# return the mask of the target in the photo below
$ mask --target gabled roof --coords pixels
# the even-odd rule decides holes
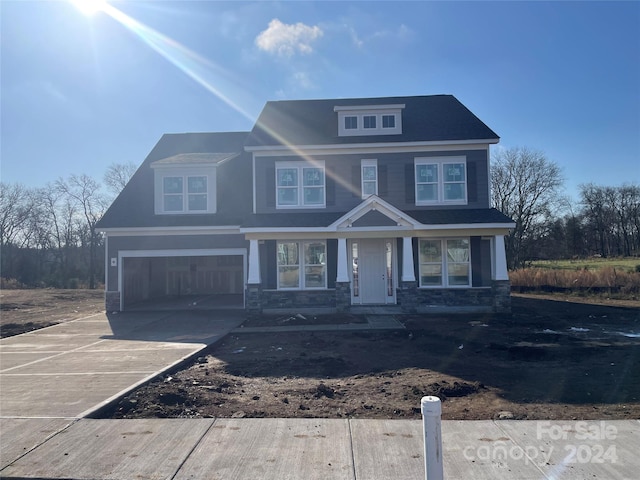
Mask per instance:
[[[340,229],[350,227],[357,223],[357,221],[361,219],[371,212],[379,212],[393,222],[394,226],[415,227],[419,223],[389,203],[375,195],[371,195],[358,205],[334,222],[331,226],[335,229]]]
[[[154,172],[150,165],[157,162],[161,165],[175,162],[187,161],[193,164],[207,158],[208,163],[219,163],[231,157],[247,155],[242,148],[249,132],[224,132],[220,133],[199,133],[167,134],[163,135],[129,182],[97,224],[97,229],[133,227],[158,227],[239,225],[242,221],[238,216],[221,213],[213,214],[199,214],[155,215]],[[218,204],[218,213],[223,210]]]
[[[248,150],[259,147],[295,145],[299,146],[374,143],[460,141],[481,140],[496,141],[500,138],[488,127],[452,95],[420,96],[341,99],[271,101],[266,104],[248,138],[246,145]],[[402,134],[392,135],[352,136],[338,137],[338,115],[333,108],[337,106],[367,106],[405,104],[402,114]]]

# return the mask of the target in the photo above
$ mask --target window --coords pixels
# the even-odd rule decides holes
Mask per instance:
[[[278,242],[277,246],[278,276],[278,289],[311,289],[326,288],[327,283],[326,266],[326,246],[325,242],[317,241],[310,241],[298,242],[293,241],[289,242]]]
[[[470,243],[468,238],[461,238],[457,239],[419,239],[420,287],[459,287],[470,286],[471,273],[470,262]]]
[[[170,212],[181,211],[183,210],[183,177],[164,177],[163,182],[164,211]]]
[[[365,198],[371,195],[378,195],[378,177],[377,160],[361,160],[361,186],[362,198]]]
[[[395,128],[395,123],[396,125],[395,119],[395,115],[382,115],[382,127],[385,129],[391,128]]]
[[[357,123],[358,117],[356,116],[346,116],[345,115],[344,120],[345,129],[353,130],[358,128],[358,121]]]
[[[363,127],[366,129],[375,129],[376,127],[376,116],[374,115],[367,115],[363,116]]]
[[[416,204],[420,205],[436,203],[442,203],[465,204],[467,200],[466,195],[466,159],[462,157],[451,157],[447,158],[415,158],[415,172]]]
[[[465,163],[451,163],[449,164],[443,164],[443,170],[444,200],[449,201],[464,200],[466,187],[465,178]]]
[[[289,162],[276,163],[277,208],[302,207],[324,207],[325,203],[325,178],[324,165],[314,166],[305,163]]]
[[[164,212],[197,212],[206,211],[208,207],[208,203],[207,176],[167,176],[163,178],[163,208]]]
[[[364,105],[335,106],[334,110],[337,114],[338,124],[338,136],[381,135],[393,135],[402,134],[402,111],[405,107],[405,104],[377,105]]]
[[[207,176],[193,176],[187,177],[188,207],[188,211],[202,211],[207,209]]]
[[[416,164],[416,199],[417,203],[426,202],[438,202],[438,164]]]

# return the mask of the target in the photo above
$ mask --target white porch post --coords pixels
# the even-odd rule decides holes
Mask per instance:
[[[346,238],[338,238],[337,265],[337,273],[336,282],[349,282],[348,268],[347,251],[347,245]]]
[[[506,254],[505,244],[504,239],[504,235],[495,235],[495,276],[494,280],[509,280],[507,267]]]
[[[260,268],[259,253],[259,245],[257,239],[250,239],[249,252],[249,267],[247,284],[260,284],[261,282]]]
[[[414,260],[412,244],[412,237],[403,237],[403,244],[402,267],[402,275],[401,280],[404,282],[412,282],[416,281],[414,267]]]

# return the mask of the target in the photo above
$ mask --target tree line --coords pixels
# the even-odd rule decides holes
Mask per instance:
[[[538,150],[516,147],[496,150],[491,158],[491,204],[514,220],[516,226],[506,240],[508,267],[514,269],[525,267],[531,260],[574,258],[597,255],[603,257],[640,255],[640,185],[603,186],[592,183],[579,186],[579,203],[563,195],[564,180],[560,166]],[[71,175],[39,188],[31,188],[18,184],[0,183],[0,267],[3,286],[30,286],[68,288],[95,288],[104,277],[104,244],[102,235],[94,226],[136,170],[136,166],[130,163],[109,165],[101,182],[87,175]]]
[[[101,182],[87,175],[72,175],[67,178],[61,178],[40,188],[27,187],[17,183],[0,183],[0,264],[3,287],[17,287],[96,288],[104,277],[104,244],[102,234],[94,227],[112,201],[128,181],[135,171],[135,165],[130,164],[113,164],[108,167]]]
[[[577,204],[570,198],[563,195],[564,180],[560,166],[540,151],[527,148],[517,147],[505,150],[498,150],[492,155],[491,170],[491,190],[493,206],[514,220],[515,228],[505,240],[509,269],[524,268],[531,260],[578,258],[597,255],[603,257],[640,255],[640,185],[628,184],[617,186],[603,186],[592,183],[579,185],[579,200]]]

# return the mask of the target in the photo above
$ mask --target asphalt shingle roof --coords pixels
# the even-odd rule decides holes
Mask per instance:
[[[243,148],[248,132],[223,132],[219,133],[200,133],[164,134],[123,190],[97,224],[97,228],[152,227],[170,227],[239,225],[242,219],[237,216],[220,213],[215,214],[173,215],[155,215],[154,194],[154,172],[150,164],[157,163],[183,161],[208,158],[210,163],[212,158],[220,162],[229,157],[243,154]],[[218,205],[218,211],[222,210]]]
[[[494,208],[486,209],[469,209],[457,208],[455,209],[437,209],[405,211],[405,213],[424,225],[467,224],[512,224],[512,220]],[[328,213],[322,212],[317,213],[288,213],[256,214],[248,216],[241,224],[241,228],[294,228],[317,227],[327,227],[349,212]]]
[[[289,145],[317,145],[386,142],[448,141],[463,140],[497,140],[499,137],[477,117],[452,95],[421,96],[341,99],[271,101],[266,104],[247,140],[247,147]],[[335,106],[377,105],[405,104],[402,114],[402,134],[394,135],[350,136],[338,137],[338,115],[334,110]]]

